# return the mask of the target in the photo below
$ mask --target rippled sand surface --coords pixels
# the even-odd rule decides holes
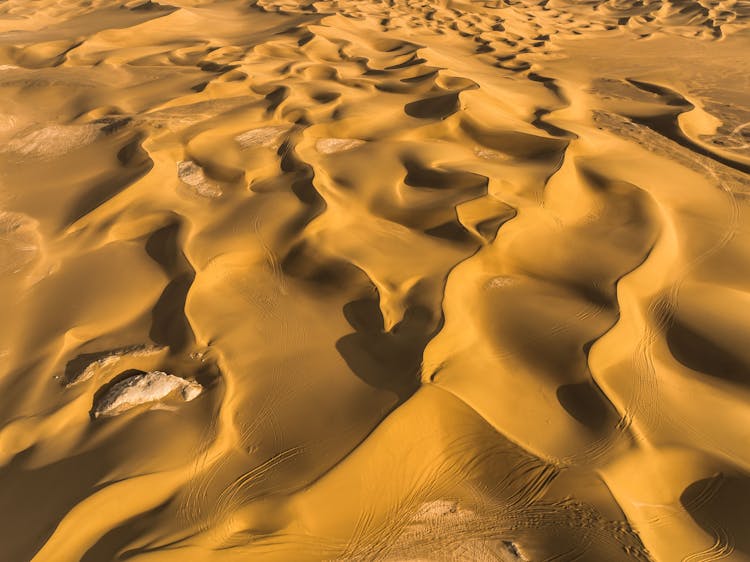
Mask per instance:
[[[750,561],[750,2],[739,0],[505,0],[439,2],[431,0],[175,0],[165,4],[95,0],[5,0],[0,3],[0,551],[2,561],[486,561]]]

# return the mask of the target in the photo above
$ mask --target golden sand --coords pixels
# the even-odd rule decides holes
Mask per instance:
[[[0,561],[193,561],[679,561],[750,560],[750,5],[744,0],[302,0],[175,0],[165,4],[98,0],[3,0],[0,4],[0,530]]]

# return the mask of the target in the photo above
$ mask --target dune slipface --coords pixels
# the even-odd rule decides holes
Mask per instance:
[[[468,0],[227,0],[107,1],[6,0],[0,3],[0,481],[0,561],[190,561],[677,561],[750,560],[750,3],[738,0]]]

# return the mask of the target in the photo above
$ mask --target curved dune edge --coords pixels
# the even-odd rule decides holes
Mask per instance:
[[[0,283],[0,360],[0,559],[48,561],[291,560],[744,560],[750,558],[747,507],[750,497],[748,314],[750,310],[750,89],[748,63],[750,9],[742,2],[510,1],[506,2],[314,1],[33,2],[6,0],[0,11]]]

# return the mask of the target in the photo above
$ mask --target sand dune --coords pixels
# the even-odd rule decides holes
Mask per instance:
[[[0,6],[0,311],[0,557],[9,561],[205,561],[750,560],[750,205],[750,3],[739,0],[308,0],[171,0],[167,3],[90,0],[4,0]]]

